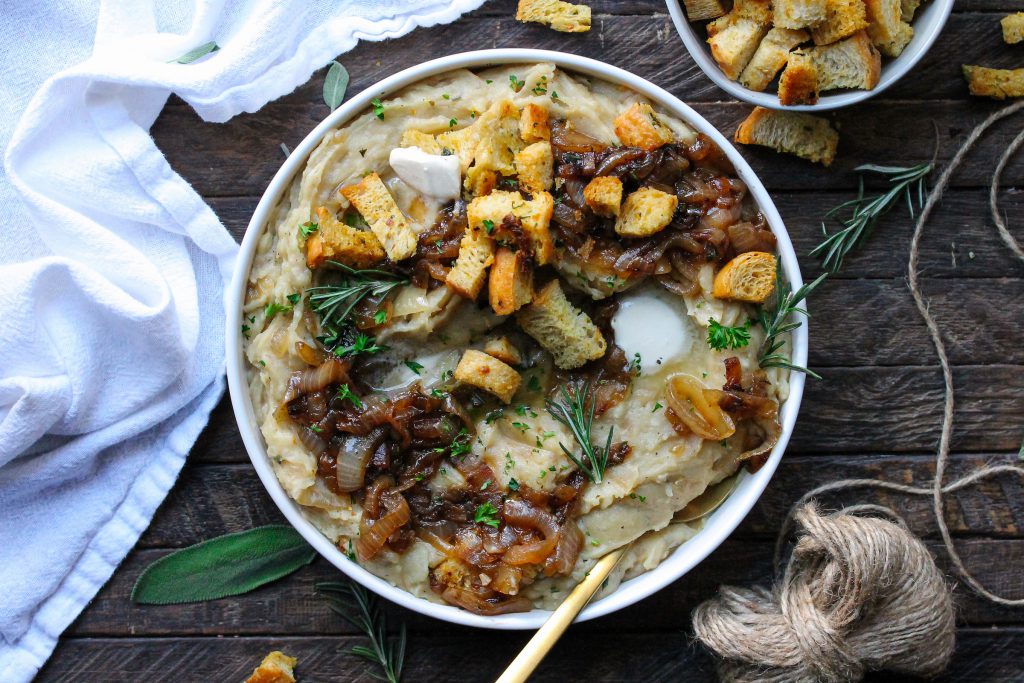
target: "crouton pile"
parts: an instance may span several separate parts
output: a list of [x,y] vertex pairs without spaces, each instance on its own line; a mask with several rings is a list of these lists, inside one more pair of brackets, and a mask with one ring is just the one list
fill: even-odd
[[914,35],[912,22],[921,0],[735,0],[730,10],[718,0],[683,0],[690,21],[710,20],[706,27],[711,53],[725,75],[752,91],[765,91],[778,79],[777,91],[782,105],[815,104],[822,92],[840,89],[873,89],[879,82],[882,56],[895,58],[901,54]]
[[[1024,68],[1010,69],[991,68],[974,65],[963,65],[962,70],[971,95],[1001,100],[1008,98],[1024,97]],[[1000,22],[1004,43],[1013,45],[1024,41],[1024,13],[1019,12],[1003,17]]]

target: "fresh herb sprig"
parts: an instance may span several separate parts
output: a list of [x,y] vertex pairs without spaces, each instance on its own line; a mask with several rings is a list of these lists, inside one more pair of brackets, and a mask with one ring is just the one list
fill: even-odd
[[781,367],[806,374],[817,379],[821,379],[820,375],[806,368],[793,364],[786,355],[779,352],[786,342],[779,337],[800,327],[801,321],[791,319],[794,314],[807,315],[806,310],[798,305],[827,278],[828,273],[823,273],[811,283],[806,283],[794,293],[788,282],[783,278],[781,268],[777,264],[776,271],[776,286],[771,305],[759,307],[758,320],[765,332],[765,338],[760,350],[758,361],[761,368]]
[[597,398],[590,396],[589,382],[585,382],[581,385],[561,387],[561,402],[545,400],[546,409],[554,419],[568,427],[582,450],[582,457],[576,457],[563,443],[559,443],[562,450],[571,461],[594,483],[602,483],[607,465],[612,442],[614,428],[609,428],[604,448],[596,447],[592,442],[592,428]]
[[750,342],[749,322],[741,326],[730,327],[722,325],[714,319],[710,319],[708,329],[707,342],[710,347],[717,351],[746,347]]
[[[923,207],[926,195],[925,178],[933,169],[932,162],[910,167],[885,166],[870,164],[859,166],[855,170],[861,173],[857,197],[833,208],[826,215],[826,219],[835,219],[844,227],[830,235],[823,220],[822,229],[825,240],[811,251],[812,256],[821,256],[824,270],[834,273],[841,267],[845,257],[863,244],[873,230],[878,220],[892,209],[901,198],[905,199],[911,218],[915,216],[915,194],[918,208]],[[865,196],[864,175],[867,171],[887,176],[892,186],[886,193],[872,197]],[[848,217],[841,217],[848,210],[852,211]]]
[[[335,261],[327,262],[342,271],[343,279],[339,284],[316,286],[306,290],[312,310],[320,316],[322,326],[329,338],[337,339],[339,331],[348,321],[355,307],[368,296],[382,296],[401,286],[408,284],[408,280],[398,275],[385,271],[373,269],[355,269]],[[363,348],[351,350],[357,353],[367,351]]]
[[379,665],[383,674],[371,673],[374,678],[392,683],[398,683],[402,677],[406,645],[406,626],[402,624],[396,638],[388,637],[386,619],[377,602],[376,598],[360,585],[348,582],[321,582],[314,585],[316,594],[326,600],[329,607],[351,625],[364,633],[369,640],[369,646],[355,646],[349,652],[353,655]]

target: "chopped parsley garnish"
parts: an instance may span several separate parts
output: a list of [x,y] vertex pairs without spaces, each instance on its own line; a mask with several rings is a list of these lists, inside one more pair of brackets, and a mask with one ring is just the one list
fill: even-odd
[[505,473],[509,473],[513,469],[516,467],[516,463],[512,456],[510,452],[505,453],[505,462],[504,469]]
[[630,365],[632,370],[638,377],[641,373],[642,365],[642,359],[640,353],[635,353]]
[[530,90],[536,95],[542,95],[546,93],[548,89],[539,84],[534,87]]
[[448,394],[448,392],[436,388],[431,390],[431,396],[438,398],[445,398]]
[[714,319],[710,319],[708,328],[707,343],[713,350],[722,351],[728,349],[736,349],[744,347],[748,345],[750,340],[749,327],[749,322],[742,326],[730,327],[722,325]]
[[450,95],[447,93],[443,93],[442,95],[443,99],[448,100],[450,100]]
[[653,408],[651,412],[654,413],[658,411],[659,409],[663,408],[663,405],[659,402],[656,401]]
[[404,364],[413,372],[418,375],[419,375],[424,366],[414,361],[405,361]]
[[519,80],[514,74],[510,74],[509,78],[510,82],[510,87],[514,92],[518,92],[525,86],[525,81]]
[[519,490],[520,486],[519,482],[515,478],[511,478],[508,484],[508,489],[514,492]]
[[489,79],[486,79],[485,82],[486,84],[490,84],[493,83],[493,80]]
[[313,431],[317,433],[321,433],[322,431],[321,427],[317,425],[311,425],[310,428]]
[[480,490],[483,491],[489,488],[492,482],[492,480],[491,479],[487,479],[482,485]]
[[552,90],[550,96],[551,98],[555,100],[559,99],[559,97],[557,93],[557,91]]
[[453,118],[449,120],[449,127],[452,128],[458,125],[458,120],[454,118]]
[[247,339],[249,338],[250,326],[248,325],[245,324],[241,325],[241,331],[244,337]]
[[273,303],[268,303],[265,309],[265,314],[268,319],[271,318],[278,313],[284,313],[292,310],[292,306],[283,304]]
[[352,393],[347,384],[341,384],[338,390],[338,396],[340,400],[348,400],[358,409],[362,409],[363,405],[359,397]]
[[317,222],[309,221],[304,223],[299,226],[299,230],[304,238],[308,238],[319,230],[319,226]]
[[385,107],[379,98],[375,98],[371,100],[371,104],[374,114],[378,119],[383,120],[384,118]]
[[375,338],[361,333],[356,336],[356,338],[352,345],[343,347],[339,349],[335,349],[335,354],[341,357],[352,356],[363,354],[372,354],[387,350],[387,346],[377,345]]
[[487,219],[483,219],[482,223],[488,235],[494,233],[495,226],[493,220]]
[[387,322],[388,315],[386,310],[380,310],[375,313],[373,317],[375,324],[382,325]]
[[471,450],[471,440],[466,429],[463,427],[453,440],[450,446],[450,455],[454,458],[464,458]]
[[484,524],[493,527],[497,527],[500,525],[499,512],[490,502],[485,502],[477,507],[474,516],[474,522]]
[[638,500],[642,503],[646,501],[646,496],[640,495],[632,492],[629,494],[629,498],[633,499]]
[[522,422],[511,422],[512,426],[517,428],[524,432],[530,429],[530,425]]
[[297,305],[301,298],[301,294],[297,293],[294,293],[286,296],[287,300],[293,305]]
[[534,391],[539,391],[542,389],[538,375],[531,375],[528,381],[528,386],[529,390]]

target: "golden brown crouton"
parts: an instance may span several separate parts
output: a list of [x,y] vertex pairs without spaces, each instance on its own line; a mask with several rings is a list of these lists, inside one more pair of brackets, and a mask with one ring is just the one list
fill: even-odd
[[714,279],[712,294],[715,298],[758,303],[764,302],[773,291],[776,278],[776,261],[774,255],[764,252],[745,252],[733,258],[717,273]]
[[969,86],[970,94],[977,96],[984,96],[999,100],[1009,97],[1019,97],[1024,96],[1024,69],[1005,70],[968,65],[963,65],[963,72]]
[[510,315],[530,301],[532,297],[533,273],[529,256],[521,251],[515,251],[506,247],[500,247],[496,252],[489,276],[489,302],[496,315]]
[[546,350],[552,354],[556,366],[563,369],[574,369],[603,356],[607,348],[604,337],[586,313],[576,309],[565,296],[557,278],[535,293],[533,302],[517,312],[517,321],[522,329],[533,338]]
[[528,201],[518,192],[496,190],[484,197],[474,198],[467,207],[467,216],[470,229],[477,228],[491,232],[500,225],[506,216],[511,215],[519,219],[532,244],[534,261],[539,265],[544,265],[550,262],[554,254],[554,244],[550,229],[550,219],[553,211],[554,203],[551,194],[544,191],[535,193],[532,199]]
[[609,217],[618,216],[621,206],[623,187],[621,180],[614,176],[601,176],[592,179],[584,189],[584,198],[587,204],[593,212],[599,215]]
[[713,19],[723,16],[727,11],[725,5],[719,0],[684,0],[687,18],[691,21],[701,21]]
[[385,254],[380,242],[372,232],[359,230],[337,220],[329,210],[320,206],[317,210],[318,222],[318,230],[309,236],[306,242],[307,264],[310,269],[320,268],[327,260],[337,261],[356,269],[370,268],[384,260]]
[[481,185],[478,179],[481,174],[493,173],[508,176],[515,174],[515,154],[525,146],[519,131],[519,111],[510,100],[505,99],[495,103],[476,120],[469,128],[476,130],[477,142],[472,154],[472,166],[466,170],[465,188],[470,190]]
[[499,178],[498,174],[491,170],[485,170],[473,175],[472,184],[468,189],[473,196],[483,196],[488,194],[496,188]]
[[434,135],[419,130],[411,129],[407,129],[403,133],[400,143],[400,147],[416,147],[428,154],[442,154],[442,147]]
[[769,25],[750,19],[728,16],[717,21],[730,20],[712,35],[710,30],[708,41],[713,57],[726,77],[732,80],[737,80],[751,59],[757,48],[769,29]]
[[778,28],[797,29],[812,27],[824,21],[826,17],[826,0],[773,0],[773,25]]
[[493,263],[494,247],[493,240],[488,236],[483,228],[474,229],[471,225],[466,231],[461,241],[458,256],[455,264],[446,277],[445,281],[448,287],[459,295],[471,300],[475,300],[479,294],[485,281],[487,268]]
[[778,92],[780,103],[786,105],[813,104],[817,102],[819,96],[817,67],[811,55],[798,51],[788,54],[787,65],[780,78]]
[[591,24],[591,8],[586,5],[578,5],[560,0],[519,0],[516,16],[517,20],[523,22],[535,22],[547,25],[556,31],[565,32],[585,32],[590,30]]
[[286,655],[279,651],[273,651],[267,655],[245,683],[295,683],[294,668],[297,663],[297,659]]
[[881,56],[864,30],[833,44],[810,48],[797,52],[810,55],[814,63],[817,74],[817,86],[819,91],[846,88],[873,89],[879,81],[881,70]]
[[454,379],[460,383],[476,387],[489,392],[508,405],[521,384],[522,378],[516,370],[496,358],[485,353],[474,349],[467,349],[463,354],[454,372]]
[[781,28],[773,28],[767,34],[760,44],[740,76],[739,81],[743,86],[755,91],[764,91],[776,75],[786,65],[791,50],[809,39],[809,35],[806,31]]
[[826,0],[826,20],[811,28],[812,37],[816,45],[824,45],[833,43],[866,28],[868,24],[864,0]]
[[1015,44],[1024,41],[1024,12],[1019,12],[1003,17],[1000,21],[1004,42],[1008,44]]
[[867,34],[873,44],[881,53],[891,57],[898,57],[912,38],[914,32],[912,27],[901,19],[902,13],[900,0],[865,0],[869,24],[867,28]]
[[550,140],[550,130],[548,113],[546,109],[534,103],[528,103],[523,108],[520,118],[520,135],[523,141],[527,143],[531,143],[543,140]]
[[678,205],[677,195],[646,187],[635,191],[626,198],[615,224],[616,233],[625,237],[645,237],[659,232],[669,224]]
[[515,155],[515,166],[519,182],[529,193],[533,194],[550,189],[553,182],[553,155],[550,143],[542,140],[529,145]]
[[484,352],[511,366],[519,365],[522,361],[522,357],[521,353],[517,347],[511,343],[507,337],[502,336],[486,341],[484,348]]
[[827,166],[834,160],[839,136],[827,119],[796,112],[768,110],[762,107],[756,107],[742,123],[735,133],[735,141],[745,144],[756,144],[770,147],[778,151],[790,153],[815,162],[820,162]]
[[673,141],[674,137],[670,127],[661,122],[649,104],[637,102],[614,119],[614,130],[621,143],[626,146],[638,147],[647,150],[653,150]]
[[416,250],[417,238],[408,221],[402,213],[377,173],[373,172],[364,177],[359,183],[341,188],[340,193],[353,204],[369,225],[370,229],[380,242],[391,261],[397,262],[411,256]]
[[922,0],[901,0],[901,20],[907,23],[912,23],[915,14],[920,5]]

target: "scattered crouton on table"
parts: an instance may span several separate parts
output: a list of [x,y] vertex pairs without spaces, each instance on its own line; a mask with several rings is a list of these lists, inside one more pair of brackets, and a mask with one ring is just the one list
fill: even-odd
[[826,118],[795,112],[769,110],[762,107],[756,107],[740,125],[735,134],[735,140],[740,143],[762,145],[828,166],[834,161],[839,138],[838,134]]

